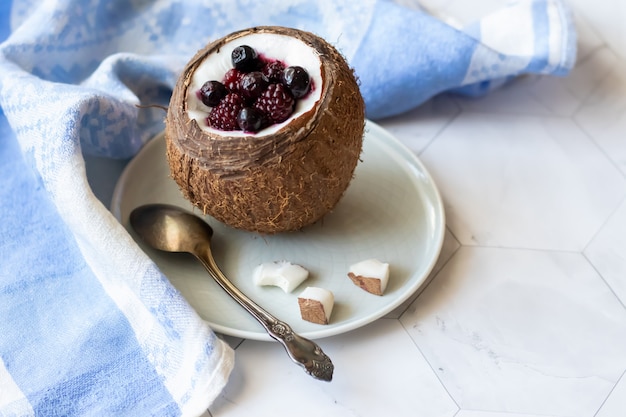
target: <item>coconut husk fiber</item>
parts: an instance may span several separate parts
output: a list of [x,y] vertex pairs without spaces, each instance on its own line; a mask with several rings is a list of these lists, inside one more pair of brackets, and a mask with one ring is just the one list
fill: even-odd
[[[205,213],[235,228],[268,234],[298,230],[317,221],[335,207],[350,183],[361,152],[365,120],[364,105],[354,73],[339,52],[330,44],[311,33],[283,27],[255,27],[231,34],[208,45],[197,53],[185,67],[174,89],[167,115],[165,133],[168,161],[172,178],[177,182],[185,198]],[[193,73],[208,55],[216,52],[226,43],[250,33],[275,33],[295,37],[316,50],[320,58],[322,80],[320,101],[308,112],[292,120],[274,134],[233,136],[226,132],[213,133],[202,129],[187,113],[188,90]]]

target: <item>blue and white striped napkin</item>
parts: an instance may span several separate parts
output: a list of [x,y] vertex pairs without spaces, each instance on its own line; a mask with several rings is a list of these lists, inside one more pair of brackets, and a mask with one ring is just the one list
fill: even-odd
[[[87,182],[85,155],[112,158],[130,158],[163,126],[161,110],[138,108],[138,104],[167,104],[172,88],[185,62],[209,40],[244,27],[269,24],[296,27],[319,33],[342,51],[359,76],[369,118],[380,118],[409,110],[442,91],[479,95],[523,73],[565,75],[574,64],[576,35],[566,8],[559,0],[521,1],[466,28],[456,29],[420,11],[404,8],[382,0],[289,0],[254,2],[239,0],[186,1],[182,0],[3,0],[0,4],[0,252],[0,416],[191,416],[201,414],[224,388],[233,364],[233,351],[216,337],[98,200]],[[105,170],[99,173],[104,181],[115,181],[115,176]]]

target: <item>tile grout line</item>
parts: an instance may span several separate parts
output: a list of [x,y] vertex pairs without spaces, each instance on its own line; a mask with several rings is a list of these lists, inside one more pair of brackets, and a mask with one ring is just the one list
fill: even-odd
[[626,173],[620,167],[615,160],[612,159],[606,151],[596,140],[591,133],[586,130],[585,127],[580,124],[576,117],[577,116],[572,116],[571,120],[580,130],[591,142],[596,148],[605,158],[610,165],[614,167],[621,176],[626,179]]
[[602,402],[600,406],[596,412],[594,413],[593,417],[597,417],[599,412],[601,412],[603,407],[611,396],[615,389],[619,384],[626,374],[626,370],[625,370],[620,377],[613,386],[611,390],[609,392],[606,397]]
[[420,157],[441,135],[445,130],[463,113],[463,109],[455,102],[456,107],[457,105],[457,110],[456,114],[452,115],[447,122],[442,125],[439,129],[431,138],[422,148],[419,152],[415,152],[416,156]]
[[455,415],[457,415],[462,409],[455,398],[452,395],[444,383],[439,376],[439,375],[433,367],[433,366],[423,352],[416,341],[411,335],[408,330],[400,320],[396,319],[399,323],[404,331],[411,341],[412,343],[419,352],[425,362],[427,363],[433,374],[437,379],[440,385],[457,408]]

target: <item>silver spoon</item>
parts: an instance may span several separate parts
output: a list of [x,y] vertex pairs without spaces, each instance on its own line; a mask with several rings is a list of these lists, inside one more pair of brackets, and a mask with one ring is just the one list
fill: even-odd
[[200,261],[215,281],[234,299],[259,321],[266,330],[270,336],[282,344],[293,361],[304,368],[306,372],[315,378],[326,381],[331,381],[334,367],[330,359],[317,344],[295,333],[287,323],[279,320],[260,307],[243,293],[221,272],[212,255],[210,244],[210,240],[213,234],[212,228],[198,216],[175,206],[160,204],[149,204],[134,209],[130,215],[130,222],[132,227],[143,240],[151,246],[162,251],[191,253]]

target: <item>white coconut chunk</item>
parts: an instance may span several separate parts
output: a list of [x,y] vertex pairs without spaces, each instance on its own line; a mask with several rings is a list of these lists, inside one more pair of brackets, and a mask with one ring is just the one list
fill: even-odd
[[304,281],[308,278],[309,272],[303,267],[292,263],[288,261],[281,261],[277,262],[268,262],[258,265],[255,269],[253,275],[254,283],[258,286],[279,286],[285,293],[290,293]]
[[298,297],[298,302],[302,319],[311,322],[319,324],[327,324],[329,323],[334,304],[334,295],[330,290],[317,287],[307,287]]
[[[211,80],[222,81],[226,72],[232,68],[231,56],[232,50],[241,45],[247,45],[253,48],[260,56],[265,56],[270,59],[281,61],[287,66],[302,66],[308,73],[311,81],[312,89],[305,97],[298,99],[294,113],[284,122],[267,127],[256,133],[257,137],[273,134],[294,119],[311,110],[321,97],[322,85],[321,61],[317,51],[297,38],[281,34],[269,33],[252,33],[232,40],[221,46],[219,50],[207,56],[197,68],[192,77],[187,96],[187,111],[190,118],[196,120],[200,128],[209,132],[224,133],[207,125],[206,118],[211,109],[203,103],[196,94],[205,82]],[[228,136],[249,136],[250,133],[239,131],[227,131]]]
[[376,295],[383,295],[388,284],[389,278],[389,264],[381,262],[377,259],[369,259],[357,263],[350,266],[348,274],[353,283],[366,291]]

